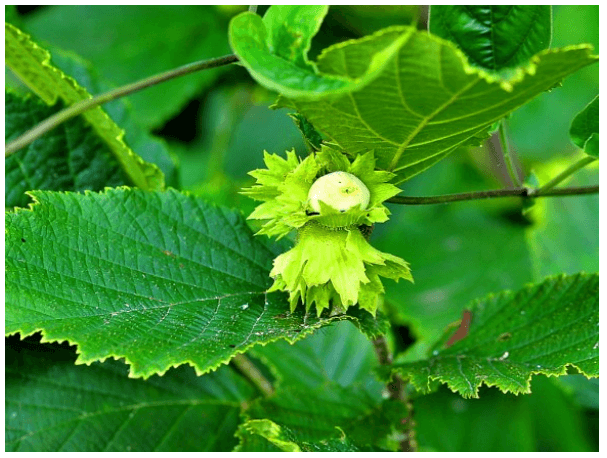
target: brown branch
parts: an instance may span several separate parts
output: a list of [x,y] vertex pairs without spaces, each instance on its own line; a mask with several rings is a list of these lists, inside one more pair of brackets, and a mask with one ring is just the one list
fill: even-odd
[[[400,443],[400,450],[406,452],[412,452],[417,451],[417,442],[415,438],[414,431],[413,408],[411,403],[407,399],[405,392],[405,388],[406,384],[398,374],[394,374],[391,380],[387,385],[387,389],[389,394],[389,398],[396,400],[402,403],[405,409],[405,414],[401,419],[401,424],[405,437]],[[380,365],[388,366],[392,364],[393,358],[386,341],[385,336],[381,336],[372,342]]]
[[396,204],[413,205],[421,205],[434,204],[483,199],[507,197],[522,197],[531,198],[580,195],[591,194],[597,194],[599,191],[599,185],[587,186],[551,189],[544,191],[528,188],[503,189],[465,193],[423,197],[405,196],[396,196],[389,199],[385,202]]
[[157,84],[198,71],[231,64],[239,60],[234,54],[221,57],[214,58],[188,64],[144,79],[109,91],[91,98],[80,101],[56,113],[8,144],[5,149],[5,157],[9,156],[66,121],[93,108]]

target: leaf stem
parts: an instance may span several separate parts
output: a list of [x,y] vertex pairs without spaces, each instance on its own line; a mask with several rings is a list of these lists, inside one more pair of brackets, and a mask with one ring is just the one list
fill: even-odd
[[256,5],[249,5],[248,11],[254,13],[258,12],[257,11],[258,6]]
[[220,57],[209,59],[188,64],[144,79],[109,91],[86,100],[83,100],[58,112],[36,126],[8,144],[5,150],[5,158],[31,143],[39,137],[60,125],[60,124],[97,106],[157,84],[198,71],[228,65],[239,60],[234,54]]
[[251,360],[243,354],[238,354],[233,357],[231,361],[243,375],[247,379],[266,397],[270,396],[274,393],[274,389],[270,381],[265,378],[264,376]]
[[[405,382],[398,374],[394,374],[387,386],[389,397],[402,403],[406,409],[406,413],[401,420],[401,425],[404,425],[404,430],[405,436],[400,443],[401,451],[408,452],[412,452],[417,451],[417,442],[414,433],[413,409],[405,393]],[[387,343],[385,336],[381,336],[372,341],[380,365],[388,366],[393,363],[393,358]]]
[[526,197],[531,198],[595,194],[599,192],[599,185],[588,186],[550,189],[546,190],[523,187],[512,189],[503,189],[464,193],[423,197],[405,196],[396,196],[389,199],[385,202],[397,204],[412,205],[421,205],[447,203],[452,202],[507,197]]
[[593,162],[598,159],[594,157],[588,156],[581,159],[577,162],[558,175],[547,183],[540,187],[537,191],[539,193],[544,193],[549,190],[580,169]]
[[510,177],[514,187],[521,187],[522,184],[515,166],[510,151],[506,133],[505,119],[502,119],[499,123],[498,131],[499,135],[499,139],[502,151],[502,154]]

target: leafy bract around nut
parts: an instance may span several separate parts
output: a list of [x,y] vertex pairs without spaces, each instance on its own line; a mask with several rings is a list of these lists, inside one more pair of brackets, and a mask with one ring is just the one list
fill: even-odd
[[280,290],[289,292],[291,310],[295,309],[300,299],[308,309],[314,304],[319,315],[332,303],[337,311],[356,304],[374,315],[383,298],[384,289],[379,277],[413,280],[407,263],[398,257],[378,251],[369,244],[361,231],[364,227],[387,221],[390,212],[382,203],[401,190],[388,182],[395,175],[385,171],[376,171],[373,151],[358,156],[351,162],[344,153],[325,143],[321,149],[302,160],[298,159],[294,151],[288,151],[285,158],[264,152],[264,158],[267,168],[249,172],[257,180],[257,184],[244,190],[244,194],[262,202],[248,218],[266,221],[258,233],[280,238],[297,229],[297,241],[295,247],[276,258],[270,276],[275,279],[270,291]]

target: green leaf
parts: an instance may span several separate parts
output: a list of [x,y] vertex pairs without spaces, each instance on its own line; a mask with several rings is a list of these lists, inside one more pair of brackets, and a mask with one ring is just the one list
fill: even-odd
[[321,149],[322,136],[320,134],[314,127],[305,117],[298,113],[292,113],[288,115],[293,119],[293,120],[296,125],[300,131],[310,151],[312,151]]
[[388,400],[378,405],[376,401],[360,386],[343,387],[335,383],[330,383],[311,390],[294,387],[284,387],[270,398],[254,401],[245,413],[247,420],[268,420],[289,432],[289,440],[302,444],[316,444],[337,439],[345,434],[356,447],[379,447],[387,443],[394,428],[406,414],[404,405],[398,401]]
[[266,294],[271,282],[268,273],[275,253],[249,230],[241,214],[174,191],[152,192],[121,188],[98,194],[32,192],[31,196],[38,202],[29,209],[6,214],[6,298],[5,331],[10,334],[18,332],[25,336],[41,330],[45,341],[68,341],[78,345],[78,364],[122,356],[131,365],[130,377],[147,377],[156,373],[163,374],[169,367],[189,363],[201,374],[210,371],[256,344],[263,344],[282,338],[292,342],[335,320],[352,319],[367,332],[374,333],[378,325],[369,313],[356,309],[353,314],[319,318],[299,313],[289,314],[285,295],[279,293]]
[[237,436],[241,438],[241,443],[234,451],[242,452],[276,451],[291,452],[350,452],[373,451],[386,451],[371,447],[358,447],[338,428],[336,428],[334,437],[315,442],[307,442],[300,439],[297,434],[287,427],[281,426],[269,420],[251,420],[240,426]]
[[277,5],[269,8],[263,18],[263,24],[266,28],[268,49],[273,54],[300,67],[304,67],[310,64],[307,55],[311,45],[312,37],[317,33],[329,7],[324,5]]
[[[224,55],[230,53],[225,30],[225,21],[215,7],[196,5],[131,5],[127,7],[120,5],[63,5],[46,8],[30,16],[25,23],[26,29],[37,37],[58,47],[71,50],[91,62],[104,78],[119,86],[128,84],[152,75],[196,61]],[[134,109],[133,113],[141,124],[148,129],[159,127],[182,109],[187,102],[213,83],[227,68],[223,67],[199,72],[169,81],[128,97]]]
[[[62,100],[67,106],[82,100],[88,99],[92,96],[72,78],[66,75],[50,63],[50,54],[31,40],[29,36],[10,24],[5,23],[6,39],[6,65],[16,74],[45,102],[49,105],[54,105],[58,100]],[[137,186],[143,189],[155,190],[164,188],[164,177],[158,166],[146,162],[132,151],[124,142],[124,133],[99,106],[86,112],[82,115],[90,124],[99,137],[104,141],[120,163],[132,182]]]
[[241,441],[234,451],[239,452],[262,452],[267,451],[302,452],[301,448],[293,439],[293,435],[289,430],[285,430],[275,423],[268,420],[254,420],[243,423],[240,427],[237,436]]
[[571,139],[577,146],[585,151],[588,155],[599,158],[599,96],[597,95],[581,112],[577,114],[572,123],[569,132]]
[[[121,169],[119,164],[108,147],[82,118],[76,118],[66,122],[43,137],[36,140],[30,145],[5,159],[5,207],[26,206],[31,200],[25,193],[33,189],[81,191],[86,190],[100,191],[106,187],[124,185],[129,181]],[[5,96],[5,136],[7,143],[64,107],[60,101],[54,106],[49,107],[38,99],[31,96],[22,97],[8,90]]]
[[483,383],[489,386],[497,386],[500,390],[517,394],[530,392],[530,379],[533,374],[543,374],[555,376],[567,374],[567,365],[572,365],[588,377],[598,377],[598,274],[579,274],[574,276],[552,277],[537,285],[531,285],[515,293],[509,291],[477,301],[468,308],[472,314],[472,322],[467,336],[446,349],[436,350],[430,358],[414,362],[394,365],[393,369],[412,382],[414,387],[423,392],[429,391],[431,381],[437,380],[448,385],[450,389],[466,397],[478,397],[478,388]]
[[551,6],[547,5],[432,5],[430,9],[429,29],[431,33],[454,43],[465,53],[471,64],[493,71],[515,67],[526,63],[535,54],[550,47],[552,27]]
[[237,444],[234,435],[240,422],[241,404],[252,397],[253,389],[229,367],[223,367],[213,373],[198,378],[192,368],[183,367],[171,370],[162,377],[155,376],[146,381],[129,379],[127,366],[117,361],[94,363],[89,367],[73,365],[76,358],[75,350],[54,344],[42,344],[35,342],[19,342],[14,338],[8,338],[6,350],[5,396],[6,404],[6,451],[36,452],[149,451],[229,451]]
[[360,88],[379,75],[380,71],[390,60],[405,39],[397,36],[393,41],[383,43],[384,47],[375,49],[370,56],[364,71],[354,77],[347,75],[332,75],[319,73],[315,64],[309,61],[307,57],[311,39],[318,30],[327,10],[326,6],[309,6],[275,5],[269,8],[263,19],[256,14],[249,12],[242,13],[231,20],[229,30],[230,45],[240,61],[258,83],[287,97],[305,100],[317,100],[327,96],[334,97]]
[[289,102],[318,129],[353,155],[374,149],[379,167],[397,173],[396,183],[403,182],[431,165],[438,156],[450,154],[457,145],[478,143],[495,122],[544,91],[552,88],[568,75],[596,61],[588,45],[569,46],[561,49],[547,50],[535,55],[527,65],[516,68],[507,78],[489,74],[483,70],[470,66],[463,53],[451,43],[429,34],[406,27],[392,27],[358,40],[353,40],[327,48],[318,59],[318,68],[321,73],[337,77],[358,78],[364,74],[378,52],[397,43],[400,51],[381,68],[381,74],[363,88],[336,99],[305,101],[294,98]]
[[369,394],[375,397],[377,402],[381,401],[381,391],[384,387],[371,373],[378,363],[371,342],[350,323],[341,322],[324,328],[319,332],[292,345],[283,341],[279,341],[252,349],[253,354],[271,369],[276,379],[276,388],[298,387],[311,390],[333,383],[346,387],[353,385],[364,386]]
[[[509,119],[509,136],[523,162],[531,160],[541,162],[554,158],[555,154],[571,154],[577,149],[571,142],[569,135],[570,124],[576,113],[589,101],[599,93],[599,65],[591,65],[580,70],[568,77],[558,89],[544,93],[519,109]],[[552,47],[558,47],[581,43],[588,43],[593,45],[598,55],[599,45],[599,5],[590,5],[580,8],[578,4],[553,5],[553,34]],[[537,129],[537,119],[550,120],[550,129]]]
[[[349,323],[338,323],[292,345],[282,341],[254,348],[253,354],[268,366],[275,378],[276,393],[272,398],[255,403],[244,413],[251,421],[245,424],[245,429],[270,439],[269,435],[251,427],[255,422],[271,420],[272,425],[269,430],[278,437],[287,438],[289,443],[294,442],[303,449],[308,446],[324,447],[349,444],[359,448],[372,447],[386,449],[396,449],[395,432],[402,428],[401,419],[407,416],[406,406],[399,402],[385,399],[382,395],[384,386],[373,377],[373,369],[378,365],[372,344]],[[243,433],[241,447],[249,447],[250,437]]]
[[[285,451],[282,448],[270,441],[266,434],[258,434],[261,432],[261,428],[250,428],[250,422],[243,422],[240,426],[235,436],[239,439],[239,444],[235,447],[234,452],[276,452]],[[259,423],[263,429],[276,429],[280,428],[277,424],[275,428],[270,427],[275,424],[268,420],[254,420],[251,422]],[[296,444],[291,445],[291,449],[295,449]]]

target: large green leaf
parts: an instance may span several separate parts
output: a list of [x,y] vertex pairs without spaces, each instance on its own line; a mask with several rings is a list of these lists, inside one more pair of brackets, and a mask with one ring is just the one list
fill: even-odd
[[242,13],[231,20],[229,31],[230,45],[240,61],[258,83],[287,97],[308,100],[317,100],[323,97],[334,97],[360,88],[379,75],[382,69],[398,49],[405,37],[396,37],[393,41],[383,43],[385,47],[377,47],[370,56],[364,71],[354,77],[347,75],[332,75],[319,73],[314,63],[308,60],[307,55],[312,37],[316,34],[329,7],[315,5],[309,6],[275,5],[270,7],[263,18],[251,12]]
[[[92,96],[72,78],[66,75],[50,63],[51,55],[31,40],[29,36],[10,24],[6,23],[5,28],[6,38],[5,42],[6,46],[5,61],[7,66],[44,101],[49,105],[54,105],[59,99],[68,105],[90,98]],[[129,148],[124,141],[124,133],[99,106],[88,111],[82,115],[90,124],[99,137],[104,141],[120,163],[125,172],[133,183],[140,188],[154,190],[164,188],[164,177],[158,166],[146,162]],[[48,139],[45,135],[42,139]]]
[[591,55],[591,46],[582,45],[544,51],[534,56],[528,65],[516,68],[508,77],[500,77],[471,66],[462,52],[451,43],[429,34],[406,27],[391,27],[359,40],[353,40],[327,48],[318,59],[318,69],[323,74],[354,79],[364,74],[378,51],[398,43],[399,52],[383,66],[381,74],[363,88],[336,99],[324,99],[317,101],[292,100],[281,103],[296,108],[316,127],[354,155],[373,149],[380,167],[397,173],[396,182],[402,182],[423,170],[459,145],[479,142],[492,124],[542,92],[552,88],[568,75],[596,61],[598,57]]
[[573,142],[580,148],[584,150],[587,154],[598,158],[599,154],[599,96],[597,95],[581,112],[576,115],[571,125],[570,132],[570,136]]
[[240,421],[239,416],[242,404],[253,396],[253,389],[229,367],[224,367],[213,373],[198,378],[192,368],[183,367],[171,370],[162,377],[154,376],[145,382],[127,377],[128,369],[122,362],[110,361],[94,363],[89,367],[73,365],[76,358],[75,350],[54,344],[42,344],[35,342],[20,342],[14,338],[8,338],[6,348],[5,389],[6,411],[6,451],[36,452],[147,451],[229,451],[237,444],[234,435]]
[[[220,16],[215,7],[196,5],[129,5],[63,5],[46,8],[31,15],[25,22],[26,29],[38,38],[61,48],[71,50],[91,62],[104,78],[118,85],[124,85],[167,70],[196,61],[228,54],[229,50],[225,29],[225,19]],[[211,84],[224,72],[225,67],[203,71],[170,81],[129,96],[136,118],[147,128],[158,127],[178,112],[189,100]]]
[[[108,186],[124,185],[129,182],[109,148],[82,118],[75,118],[65,123],[42,138],[36,140],[30,145],[5,159],[5,207],[25,206],[32,200],[24,193],[35,189],[80,191],[87,190],[99,191]],[[54,106],[48,106],[38,99],[31,96],[23,97],[8,90],[5,97],[5,137],[7,142],[22,134],[62,108],[63,104],[59,102]]]
[[147,377],[185,363],[193,365],[199,374],[210,371],[256,344],[264,344],[280,338],[294,341],[335,320],[354,319],[370,336],[382,331],[369,313],[355,309],[356,316],[340,315],[318,318],[299,312],[290,315],[284,295],[265,293],[271,282],[268,273],[275,253],[249,230],[241,214],[174,191],[152,192],[121,188],[98,194],[57,193],[40,191],[30,193],[37,202],[29,211],[20,209],[6,215],[6,333],[28,335],[41,330],[45,341],[68,341],[78,345],[78,364],[122,356],[131,366],[130,375]]
[[489,70],[496,71],[524,64],[534,55],[550,46],[552,27],[551,6],[547,5],[433,5],[430,9],[429,29],[431,33],[455,43],[466,55],[471,63]]
[[556,376],[566,374],[568,365],[574,366],[587,377],[598,377],[598,291],[599,285],[598,274],[580,274],[572,276],[551,277],[539,284],[529,286],[515,293],[506,292],[477,301],[468,308],[473,315],[467,336],[445,349],[435,350],[430,358],[410,363],[396,364],[393,369],[410,380],[414,387],[423,392],[429,390],[431,382],[435,380],[445,383],[453,390],[465,397],[478,397],[478,388],[482,383],[500,388],[503,392],[529,393],[531,376],[538,373]]

